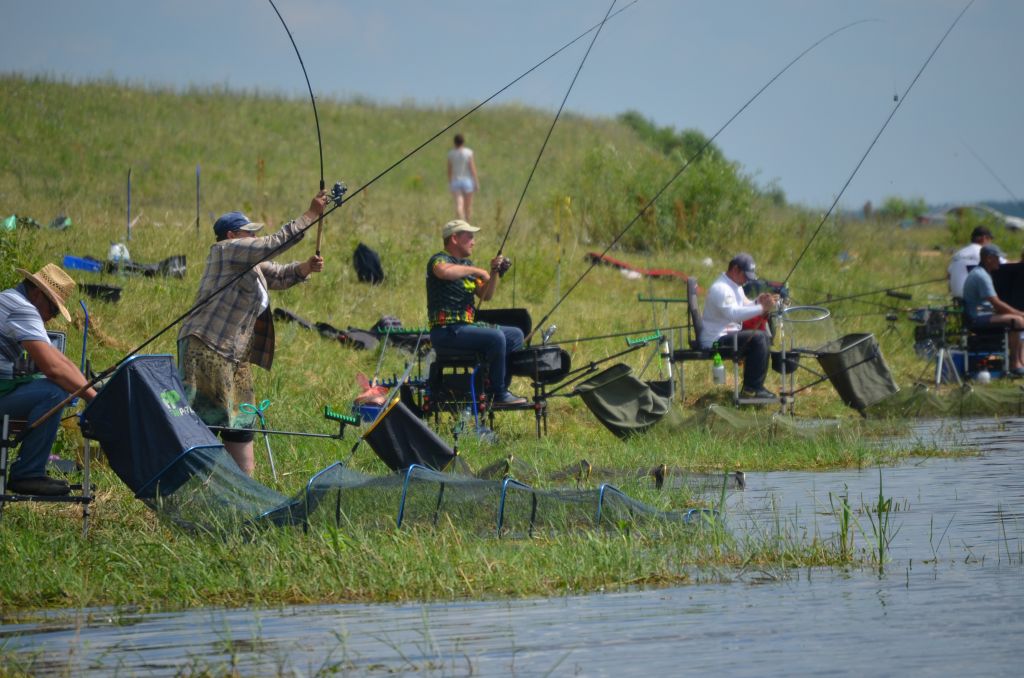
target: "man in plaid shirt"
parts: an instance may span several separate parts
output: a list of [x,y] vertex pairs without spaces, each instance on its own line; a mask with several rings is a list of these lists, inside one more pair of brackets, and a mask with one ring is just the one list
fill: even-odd
[[253,432],[232,429],[253,428],[253,415],[241,415],[240,404],[254,402],[251,363],[270,370],[274,353],[274,333],[269,294],[269,289],[285,289],[307,280],[311,273],[323,271],[323,258],[317,255],[287,264],[279,264],[268,260],[298,243],[306,230],[323,214],[328,197],[322,190],[313,199],[307,211],[272,235],[261,237],[255,235],[264,225],[252,222],[241,212],[227,212],[213,224],[217,241],[211,246],[196,300],[197,305],[216,293],[183,321],[178,337],[179,368],[191,406],[207,425],[228,427],[220,433],[226,449],[246,475],[254,471]]

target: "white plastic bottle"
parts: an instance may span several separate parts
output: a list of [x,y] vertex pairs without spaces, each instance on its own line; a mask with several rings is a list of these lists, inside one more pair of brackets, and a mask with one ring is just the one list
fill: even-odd
[[116,242],[111,244],[108,254],[108,261],[115,263],[125,262],[130,261],[130,254],[128,248],[122,243]]
[[725,383],[725,367],[720,354],[715,353],[713,360],[713,366],[712,371],[714,384],[719,385]]

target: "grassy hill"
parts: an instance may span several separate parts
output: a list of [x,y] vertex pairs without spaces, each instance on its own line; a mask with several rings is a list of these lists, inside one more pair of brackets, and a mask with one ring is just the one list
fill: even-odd
[[[90,352],[94,365],[105,366],[186,310],[193,300],[216,215],[239,208],[275,226],[303,212],[319,181],[319,162],[309,102],[250,92],[141,89],[110,83],[73,84],[5,75],[0,81],[0,145],[0,213],[32,216],[45,225],[58,213],[70,215],[75,225],[66,231],[22,230],[6,235],[14,256],[0,275],[6,284],[13,280],[12,264],[33,268],[66,255],[104,257],[110,243],[126,239],[126,171],[132,170],[132,217],[137,219],[128,245],[135,261],[149,262],[184,253],[190,263],[186,280],[125,278],[110,280],[95,274],[76,272],[81,282],[102,281],[125,286],[124,301],[117,305],[92,302],[94,320],[113,343]],[[492,307],[524,304],[538,321],[586,269],[585,252],[603,250],[682,163],[681,154],[667,155],[620,121],[568,115],[559,122],[504,248],[515,264]],[[450,135],[446,133],[348,202],[327,220],[323,249],[328,268],[310,284],[275,296],[274,304],[339,327],[369,327],[382,315],[396,315],[409,327],[424,324],[423,264],[440,245],[439,227],[453,215],[443,170]],[[709,284],[735,250],[753,251],[766,278],[783,279],[820,220],[820,215],[782,206],[763,196],[735,164],[716,156],[693,165],[648,214],[637,220],[612,254],[636,265],[679,269]],[[789,282],[799,303],[940,277],[945,273],[941,250],[954,244],[944,231],[901,231],[883,220],[827,223]],[[462,111],[325,100],[319,102],[327,185],[340,178],[354,191],[446,125]],[[485,107],[458,126],[477,153],[482,186],[473,221],[484,228],[476,249],[482,261],[497,251],[552,114],[516,106]],[[685,297],[679,282],[628,281],[614,269],[594,269],[552,315],[560,340],[685,323],[685,306],[637,303],[637,296]],[[293,370],[315,375],[325,401],[340,402],[352,392],[354,370],[373,371],[375,357],[351,352],[294,330],[285,330],[276,373],[260,376],[264,389],[288,381]],[[836,331],[881,331],[886,327],[878,308],[856,302],[834,307]],[[356,282],[350,254],[360,240],[381,253],[388,280],[377,288]],[[904,380],[920,366],[910,358],[905,327],[899,336],[883,335],[883,349]],[[620,349],[612,341],[574,344],[579,360],[595,359]],[[921,295],[942,292],[942,284],[916,288],[916,304],[938,303]],[[195,165],[201,165],[200,225],[196,226]],[[175,329],[150,347],[173,353]],[[305,258],[314,247],[307,239],[284,258]],[[401,356],[385,356],[390,370],[401,368]],[[322,362],[337,366],[337,372],[324,373]],[[706,370],[696,365],[698,389]]]

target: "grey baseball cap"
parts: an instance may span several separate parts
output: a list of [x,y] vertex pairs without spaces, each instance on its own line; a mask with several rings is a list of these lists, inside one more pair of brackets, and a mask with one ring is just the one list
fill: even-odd
[[752,256],[747,253],[737,253],[729,263],[729,269],[736,265],[743,273],[748,281],[758,280],[756,272],[756,265]]

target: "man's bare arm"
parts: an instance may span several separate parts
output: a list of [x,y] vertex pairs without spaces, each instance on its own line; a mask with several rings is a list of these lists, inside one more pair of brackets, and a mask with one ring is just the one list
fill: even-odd
[[[75,365],[61,352],[47,342],[37,340],[21,342],[24,348],[36,365],[45,376],[69,393],[74,393],[87,384],[88,381]],[[95,397],[96,391],[90,387],[81,394],[87,401]]]

